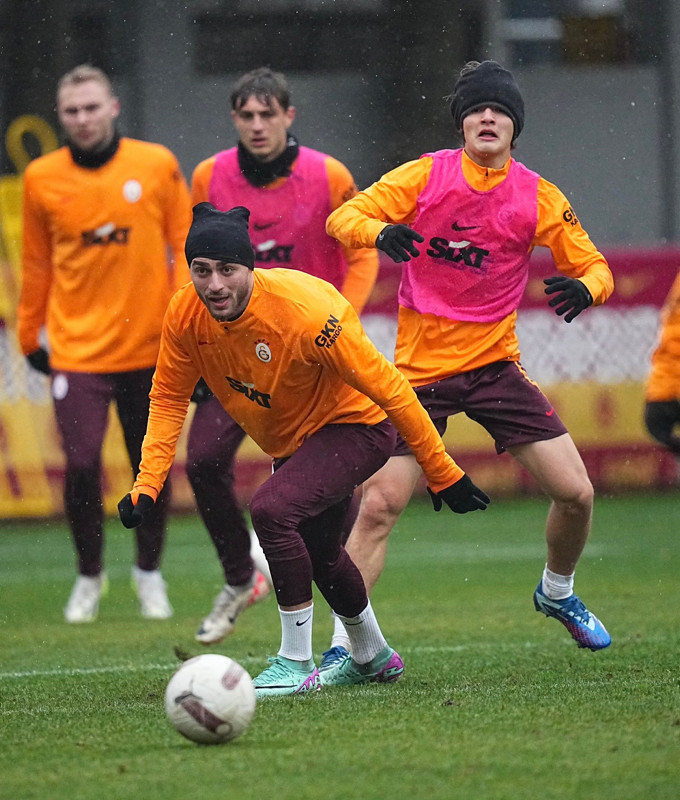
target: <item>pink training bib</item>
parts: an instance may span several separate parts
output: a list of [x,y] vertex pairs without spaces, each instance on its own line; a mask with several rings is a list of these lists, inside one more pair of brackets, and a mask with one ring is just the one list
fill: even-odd
[[282,267],[296,269],[323,279],[340,289],[345,275],[346,265],[340,244],[325,233],[325,222],[331,211],[329,184],[325,163],[327,155],[301,146],[291,175],[281,185],[273,189],[257,187],[248,182],[240,171],[236,147],[223,151],[217,155],[209,187],[210,202],[219,210],[227,210],[237,205],[246,206],[250,211],[250,233],[256,254],[256,268]]
[[527,281],[529,256],[537,225],[537,191],[539,176],[513,159],[506,180],[489,191],[476,191],[465,180],[461,164],[462,149],[432,152],[433,164],[428,183],[418,198],[417,213],[411,227],[425,237],[420,256],[403,265],[398,304],[408,309],[462,321],[491,322],[500,320],[517,309]]

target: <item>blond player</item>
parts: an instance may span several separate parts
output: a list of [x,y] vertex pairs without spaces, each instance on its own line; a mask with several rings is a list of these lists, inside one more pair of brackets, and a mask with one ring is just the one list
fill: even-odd
[[[64,506],[76,550],[78,576],[64,611],[68,623],[91,622],[97,615],[100,596],[106,583],[103,562],[104,539],[101,476],[102,447],[111,403],[115,402],[133,471],[138,468],[164,311],[174,290],[189,278],[182,245],[192,217],[189,193],[175,156],[165,146],[121,137],[115,126],[120,108],[107,76],[98,68],[82,64],[60,78],[57,93],[57,109],[67,145],[30,163],[24,175],[22,288],[18,312],[18,334],[21,347],[32,368],[51,376],[52,397],[65,458]],[[137,558],[132,572],[143,616],[160,620],[173,614],[159,568],[164,540],[168,498],[167,490],[136,536]],[[45,327],[46,347],[40,337]]]

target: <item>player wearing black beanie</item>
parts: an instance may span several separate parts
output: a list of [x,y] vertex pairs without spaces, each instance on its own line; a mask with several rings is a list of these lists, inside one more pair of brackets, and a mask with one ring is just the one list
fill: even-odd
[[495,61],[488,60],[463,70],[455,85],[451,100],[450,108],[457,130],[462,132],[463,119],[469,114],[486,106],[494,107],[505,113],[512,119],[514,126],[513,141],[521,134],[524,123],[524,102],[518,86],[511,72],[505,69]]
[[241,205],[224,212],[218,211],[210,202],[202,202],[193,207],[193,221],[185,241],[185,253],[188,265],[197,257],[205,257],[232,263],[242,264],[250,269],[254,268],[255,256],[248,229],[250,211]]
[[[530,256],[536,246],[550,249],[558,274],[544,279],[548,307],[569,324],[591,306],[603,304],[613,292],[613,277],[605,259],[587,235],[566,196],[557,187],[512,157],[512,148],[524,125],[524,100],[512,74],[495,61],[468,61],[457,76],[448,101],[457,133],[463,137],[463,147],[438,149],[395,167],[328,216],[326,231],[348,247],[374,246],[402,267],[394,363],[413,384],[418,397],[444,431],[447,418],[464,411],[494,438],[498,454],[506,451],[531,473],[552,502],[546,525],[547,560],[533,599],[536,610],[561,622],[579,646],[597,650],[610,646],[611,635],[574,592],[574,572],[590,530],[594,492],[576,445],[550,402],[519,365],[520,351],[515,328],[518,308],[527,282]],[[418,468],[407,448],[399,441],[389,462],[363,486],[360,511],[347,544],[347,551],[356,563],[370,593],[384,565],[388,536],[418,483]]]

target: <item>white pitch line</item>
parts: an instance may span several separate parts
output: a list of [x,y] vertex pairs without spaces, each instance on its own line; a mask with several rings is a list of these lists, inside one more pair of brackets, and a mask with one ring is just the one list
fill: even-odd
[[[84,675],[89,675],[160,671],[172,672],[179,668],[181,661],[135,665],[115,665],[94,667],[72,668],[59,668],[43,670],[31,670],[8,672],[0,672],[0,680],[49,677],[64,677]],[[412,655],[442,653],[458,653],[473,650],[477,651],[490,649],[497,650],[507,650],[530,649],[537,647],[538,643],[526,642],[519,644],[501,644],[497,643],[482,643],[455,645],[400,647],[398,651],[404,655]],[[252,656],[244,656],[237,659],[242,665],[250,664],[254,665],[263,663],[264,658]],[[571,640],[565,640],[565,644],[571,644]]]
[[31,670],[0,673],[0,680],[7,679],[15,679],[41,677],[62,677],[82,675],[111,674],[126,672],[162,671],[176,669],[179,665],[179,661],[174,664],[121,665],[81,668],[61,668],[46,670]]

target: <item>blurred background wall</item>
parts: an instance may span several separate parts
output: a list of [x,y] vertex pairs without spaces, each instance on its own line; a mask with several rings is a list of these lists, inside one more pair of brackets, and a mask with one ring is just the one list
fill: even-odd
[[[641,425],[642,386],[656,335],[658,309],[677,271],[680,230],[680,166],[675,146],[680,118],[680,3],[661,0],[301,0],[0,0],[0,320],[0,514],[49,513],[59,508],[60,459],[45,380],[27,372],[14,347],[12,327],[19,273],[21,173],[27,161],[61,141],[53,102],[57,79],[68,69],[87,60],[110,73],[122,102],[120,129],[124,134],[165,144],[177,154],[188,181],[197,162],[237,141],[229,117],[228,88],[239,73],[264,64],[287,73],[298,113],[293,129],[302,143],[330,153],[347,164],[361,189],[395,165],[437,148],[457,146],[446,100],[461,66],[469,59],[494,58],[513,70],[526,98],[526,122],[514,156],[559,186],[569,198],[587,230],[617,271],[617,301],[586,318],[593,321],[566,333],[538,302],[519,319],[525,366],[554,398],[577,397],[560,411],[586,456],[601,447],[622,448],[615,466],[594,477],[604,489],[667,485],[675,480],[675,465],[649,441]],[[389,264],[384,264],[377,296],[364,321],[386,352],[393,334],[393,313],[384,301],[397,280]],[[112,496],[129,482],[129,470],[119,460],[114,419],[108,474]],[[526,482],[494,456],[488,478],[510,492],[526,488]],[[491,450],[485,437],[464,429],[451,445],[483,460]],[[570,375],[555,375],[554,366],[586,350],[588,367]],[[260,478],[263,460],[245,447],[243,485]],[[627,367],[611,378],[611,358]],[[551,268],[538,258],[536,276]]]

